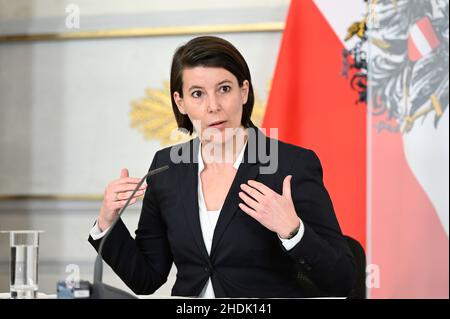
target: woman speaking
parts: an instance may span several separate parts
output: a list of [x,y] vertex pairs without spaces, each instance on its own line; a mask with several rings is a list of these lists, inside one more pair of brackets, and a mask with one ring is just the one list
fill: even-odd
[[[250,72],[245,60],[234,46],[221,38],[207,36],[195,38],[177,49],[172,60],[170,87],[173,110],[179,129],[198,136],[188,142],[159,150],[154,157],[150,169],[168,165],[169,169],[159,174],[148,177],[147,184],[136,193],[131,203],[145,193],[135,239],[120,220],[112,230],[103,248],[102,256],[123,281],[137,294],[152,294],[165,283],[173,262],[178,270],[171,295],[209,298],[220,297],[304,297],[308,293],[297,279],[300,272],[311,280],[325,295],[346,296],[352,288],[356,274],[354,258],[339,227],[330,198],[323,184],[321,164],[314,152],[267,137],[251,121],[254,96]],[[128,171],[123,169],[120,178],[107,186],[97,221],[90,233],[89,240],[95,248],[140,180],[128,176]]]

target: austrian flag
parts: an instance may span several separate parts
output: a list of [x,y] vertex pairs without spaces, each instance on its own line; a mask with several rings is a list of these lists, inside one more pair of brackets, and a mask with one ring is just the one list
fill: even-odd
[[429,18],[426,16],[421,18],[418,22],[411,27],[408,39],[408,56],[411,61],[415,62],[419,60],[431,52],[439,46],[440,42],[434,30]]

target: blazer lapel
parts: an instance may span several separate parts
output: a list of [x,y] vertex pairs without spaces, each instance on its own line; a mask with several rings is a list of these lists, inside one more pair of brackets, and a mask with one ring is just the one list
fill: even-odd
[[260,141],[267,142],[267,139],[259,129],[252,123],[250,125],[250,129],[254,129],[255,135],[254,144],[248,142],[244,152],[243,161],[240,165],[229,191],[227,195],[215,228],[211,250],[211,256],[212,258],[228,225],[238,211],[239,207],[238,205],[241,200],[238,194],[240,191],[240,185],[252,179],[255,180],[259,173],[260,164],[257,156],[249,156],[249,154],[258,155],[258,145]]
[[189,144],[189,152],[192,152],[189,163],[181,164],[181,168],[178,182],[179,188],[179,193],[181,197],[182,204],[184,205],[184,212],[188,226],[192,232],[196,244],[204,257],[209,260],[209,257],[203,239],[199,216],[198,195],[198,163],[197,159],[198,155],[199,139],[195,138]]
[[240,185],[247,182],[248,180],[256,178],[259,172],[259,165],[255,164],[241,163],[226,198],[218,219],[214,232],[212,245],[211,250],[211,257],[213,257],[217,247],[228,225],[237,212],[239,207],[238,205],[241,200],[238,194],[240,190]]

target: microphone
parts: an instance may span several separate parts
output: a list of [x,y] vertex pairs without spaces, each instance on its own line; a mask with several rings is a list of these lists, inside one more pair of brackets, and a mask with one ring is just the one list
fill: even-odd
[[129,204],[131,200],[140,187],[146,179],[148,177],[157,174],[166,170],[170,167],[166,165],[159,168],[150,171],[141,179],[136,187],[130,196],[127,200],[124,206],[122,207],[106,233],[101,240],[98,251],[98,254],[95,261],[94,271],[94,275],[91,296],[92,299],[136,299],[136,297],[124,291],[114,287],[107,285],[102,282],[103,272],[103,268],[102,251],[105,243],[112,230]]

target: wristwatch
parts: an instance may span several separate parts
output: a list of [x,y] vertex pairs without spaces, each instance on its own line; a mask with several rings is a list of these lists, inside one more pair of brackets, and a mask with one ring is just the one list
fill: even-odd
[[291,239],[296,235],[297,235],[298,232],[300,228],[301,224],[301,221],[298,226],[299,227],[297,227],[292,231],[291,231],[286,239]]

